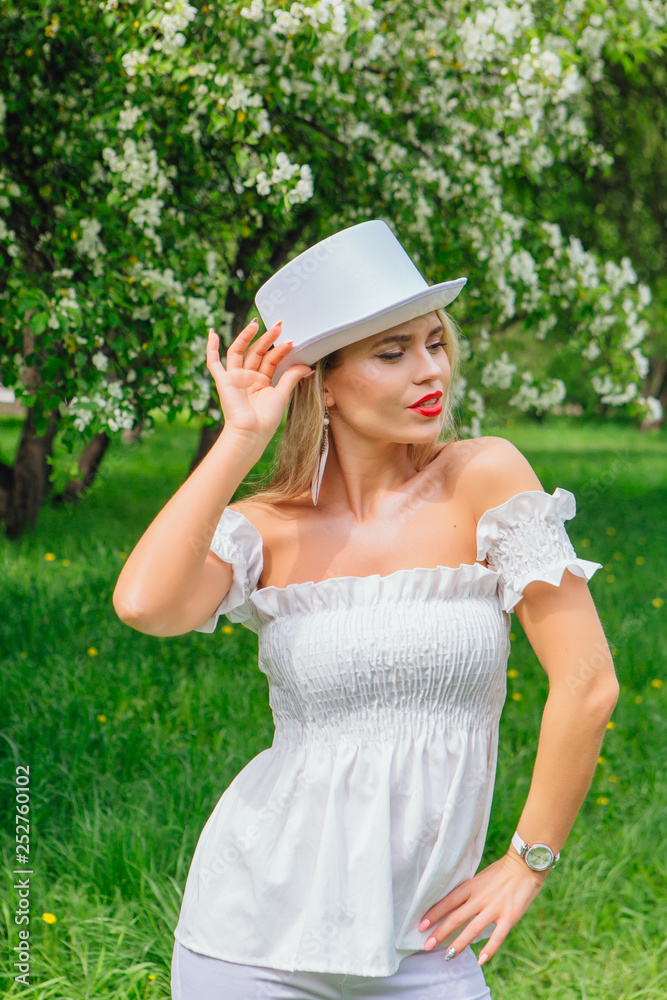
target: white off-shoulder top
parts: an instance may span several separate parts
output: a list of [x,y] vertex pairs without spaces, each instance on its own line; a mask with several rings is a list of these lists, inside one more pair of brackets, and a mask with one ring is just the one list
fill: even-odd
[[[578,558],[562,523],[576,514],[573,493],[557,487],[552,496],[539,490],[522,492],[482,515],[477,527],[477,559],[489,562],[399,570],[386,576],[347,577],[256,589],[263,563],[261,535],[248,519],[227,507],[221,518],[210,548],[233,567],[233,586],[211,619],[197,630],[212,633],[221,614],[259,634],[259,667],[268,678],[275,733],[272,746],[251,760],[224,791],[200,835],[188,877],[174,937],[186,947],[209,957],[273,968],[370,976],[392,976],[405,956],[422,950],[428,935],[417,930],[424,913],[455,886],[476,873],[485,843],[495,778],[499,721],[505,698],[511,612],[529,581],[540,580],[559,586],[566,569],[587,581],[602,564]],[[491,925],[476,940],[490,936]]]

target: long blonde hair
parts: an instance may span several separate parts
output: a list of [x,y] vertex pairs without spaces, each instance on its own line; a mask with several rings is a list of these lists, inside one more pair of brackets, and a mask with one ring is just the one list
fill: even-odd
[[[315,375],[296,383],[288,405],[285,427],[265,485],[266,475],[257,481],[245,480],[248,485],[260,487],[254,492],[247,495],[242,499],[274,504],[295,499],[309,492],[318,461],[322,442],[324,413],[324,383],[326,374],[342,362],[341,350],[337,350],[314,364]],[[440,433],[435,441],[408,446],[408,458],[417,473],[437,456],[446,442],[458,439],[453,416],[460,366],[459,327],[454,320],[443,308],[436,311],[447,337],[445,348],[451,370],[451,376],[443,397],[444,418]]]

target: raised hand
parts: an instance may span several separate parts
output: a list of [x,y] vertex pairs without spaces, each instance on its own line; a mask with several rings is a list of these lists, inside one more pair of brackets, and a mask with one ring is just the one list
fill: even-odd
[[271,345],[281,332],[281,324],[276,324],[267,330],[256,342],[249,346],[258,329],[256,318],[239,333],[227,350],[225,367],[222,363],[219,352],[219,338],[213,329],[209,330],[207,349],[207,366],[214,380],[220,401],[227,433],[237,433],[242,436],[268,442],[278,428],[294,387],[300,379],[314,374],[314,370],[304,364],[293,365],[284,372],[274,388],[271,384],[276,366],[290,352],[293,342],[285,342],[270,350]]

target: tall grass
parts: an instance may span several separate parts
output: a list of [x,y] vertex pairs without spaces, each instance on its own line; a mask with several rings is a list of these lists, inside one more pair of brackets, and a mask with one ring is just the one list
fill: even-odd
[[[110,596],[124,557],[150,520],[183,480],[196,443],[193,427],[164,425],[140,446],[113,445],[99,479],[80,506],[45,509],[37,528],[15,544],[0,540],[0,681],[2,777],[2,922],[7,956],[17,943],[13,806],[15,766],[31,766],[31,986],[15,984],[11,956],[3,967],[5,997],[129,1000],[169,997],[169,965],[182,888],[199,833],[224,788],[251,758],[271,744],[273,731],[265,677],[256,669],[257,637],[243,628],[163,639],[138,634],[116,620]],[[667,996],[664,928],[658,915],[665,902],[667,864],[662,846],[665,811],[665,665],[664,592],[666,435],[611,424],[575,426],[553,418],[543,425],[521,424],[489,430],[510,438],[530,458],[546,491],[561,485],[577,496],[578,513],[567,526],[578,554],[606,564],[589,583],[618,665],[621,695],[593,785],[558,865],[541,894],[485,971],[495,1000],[645,1000]],[[514,616],[509,694],[501,725],[499,768],[484,864],[505,851],[528,790],[547,679]],[[10,455],[15,427],[0,424],[0,453]],[[56,923],[45,923],[42,913],[54,914]]]

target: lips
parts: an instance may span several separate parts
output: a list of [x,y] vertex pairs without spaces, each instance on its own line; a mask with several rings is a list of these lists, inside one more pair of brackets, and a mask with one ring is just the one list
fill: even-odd
[[424,397],[413,404],[408,408],[410,408],[435,406],[443,394],[442,391],[436,391]]

